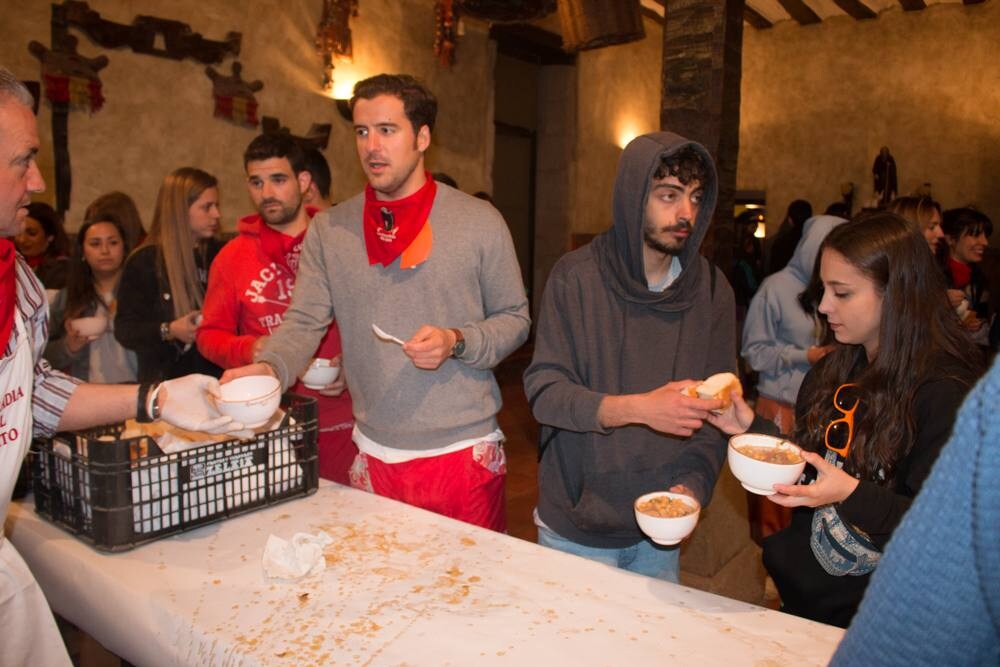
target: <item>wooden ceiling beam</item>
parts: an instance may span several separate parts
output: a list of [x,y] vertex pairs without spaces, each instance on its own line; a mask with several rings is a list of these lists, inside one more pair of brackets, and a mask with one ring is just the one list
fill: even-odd
[[806,25],[820,23],[822,19],[802,0],[779,0],[779,2],[788,14],[801,25]]
[[870,19],[877,18],[877,14],[860,0],[834,0],[835,4],[842,10],[850,16],[857,20]]
[[969,5],[980,4],[986,0],[963,0],[964,5]]
[[765,17],[749,5],[745,5],[743,16],[744,20],[756,29],[764,29],[771,28],[773,24]]
[[644,6],[641,6],[640,9],[641,14],[646,17],[649,18],[661,26],[663,26],[664,22],[664,17],[659,14],[654,10]]
[[902,7],[904,11],[916,11],[921,10],[926,8],[926,4],[924,0],[899,0],[899,2]]

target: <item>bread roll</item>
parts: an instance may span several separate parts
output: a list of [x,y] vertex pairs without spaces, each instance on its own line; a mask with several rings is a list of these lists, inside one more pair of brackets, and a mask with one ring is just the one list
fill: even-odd
[[711,376],[698,385],[692,385],[684,389],[684,393],[692,397],[710,400],[723,400],[722,408],[713,412],[720,412],[729,408],[732,402],[731,397],[734,393],[742,396],[742,386],[737,376],[729,372],[724,372]]

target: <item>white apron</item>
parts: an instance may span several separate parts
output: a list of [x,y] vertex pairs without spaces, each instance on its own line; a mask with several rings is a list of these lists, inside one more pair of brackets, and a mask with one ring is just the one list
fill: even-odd
[[22,317],[15,307],[18,342],[12,356],[0,361],[0,638],[0,665],[15,665],[62,666],[71,664],[64,644],[43,594],[20,555],[4,536],[3,529],[13,488],[30,441],[32,429],[31,407],[34,367],[31,345]]

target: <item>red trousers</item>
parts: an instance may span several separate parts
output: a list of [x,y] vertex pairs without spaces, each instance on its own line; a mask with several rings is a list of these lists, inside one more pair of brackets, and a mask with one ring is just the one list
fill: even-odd
[[359,452],[350,471],[351,486],[463,521],[499,532],[506,532],[505,489],[506,463],[502,445],[498,443],[483,441],[462,450],[438,456],[415,459],[399,463],[388,463]]

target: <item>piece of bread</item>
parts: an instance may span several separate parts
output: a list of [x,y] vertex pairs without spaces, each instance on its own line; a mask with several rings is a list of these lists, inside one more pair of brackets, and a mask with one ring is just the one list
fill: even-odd
[[724,405],[717,413],[729,408],[732,402],[731,397],[734,393],[742,396],[742,387],[738,377],[729,371],[713,375],[706,379],[701,384],[688,386],[683,390],[686,395],[696,398],[722,400]]

